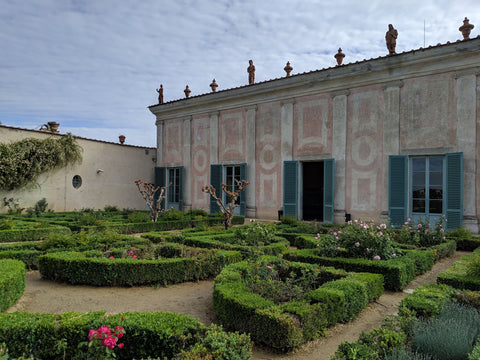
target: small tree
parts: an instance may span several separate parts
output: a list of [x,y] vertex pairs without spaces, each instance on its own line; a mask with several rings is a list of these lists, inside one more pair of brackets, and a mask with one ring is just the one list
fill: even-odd
[[226,206],[224,203],[221,196],[219,198],[216,194],[216,189],[210,185],[206,185],[202,187],[202,191],[209,194],[215,200],[221,211],[223,215],[222,220],[226,230],[230,226],[234,215],[234,209],[239,205],[236,202],[241,193],[249,186],[249,182],[245,180],[239,180],[235,179],[236,186],[234,191],[227,190],[227,185],[223,183],[221,185],[222,189],[226,194],[227,202]]
[[161,211],[161,204],[163,200],[166,196],[166,189],[171,185],[162,187],[158,186],[156,187],[150,183],[146,181],[140,179],[135,181],[135,185],[136,184],[141,195],[145,201],[150,210],[150,218],[153,222],[157,222],[159,212]]

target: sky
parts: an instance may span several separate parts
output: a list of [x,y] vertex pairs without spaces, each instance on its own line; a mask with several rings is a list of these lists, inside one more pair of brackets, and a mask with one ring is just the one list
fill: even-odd
[[292,75],[336,66],[334,55],[340,46],[345,54],[344,64],[387,55],[385,33],[391,23],[398,31],[396,53],[456,41],[463,38],[458,29],[466,16],[474,26],[471,37],[480,35],[480,0],[425,0],[421,1],[403,0],[392,1],[374,0],[275,0],[269,1],[237,0],[0,0],[0,124],[30,129],[38,129],[49,121],[61,123],[58,131],[92,139],[117,142],[119,134],[127,136],[125,144],[156,147],[155,116],[148,110],[148,106],[158,103],[158,85],[163,84],[165,102],[183,99],[186,85],[192,90],[190,97],[211,92],[209,85],[215,77],[219,86],[217,91],[248,85],[248,61],[252,59],[256,68],[255,81],[260,82],[285,76],[284,68],[288,60],[293,68]]

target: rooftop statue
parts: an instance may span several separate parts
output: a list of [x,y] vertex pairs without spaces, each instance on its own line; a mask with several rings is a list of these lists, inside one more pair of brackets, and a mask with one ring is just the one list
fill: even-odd
[[392,24],[389,24],[388,27],[389,29],[386,33],[385,37],[387,49],[389,50],[389,55],[391,55],[396,54],[395,50],[396,44],[396,40],[398,36],[398,31],[394,28]]
[[247,69],[248,74],[249,74],[248,78],[250,86],[252,84],[254,84],[255,76],[255,66],[253,64],[253,60],[249,60],[249,65]]
[[156,90],[158,93],[158,102],[159,104],[163,104],[164,103],[163,96],[163,85],[161,84],[159,89],[156,89]]

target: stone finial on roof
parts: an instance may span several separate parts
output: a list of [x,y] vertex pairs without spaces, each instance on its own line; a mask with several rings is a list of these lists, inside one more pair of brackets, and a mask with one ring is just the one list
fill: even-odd
[[290,77],[290,73],[293,69],[292,65],[291,67],[289,60],[286,64],[285,68],[284,66],[284,70],[286,73],[287,78],[289,75]]
[[249,85],[254,84],[255,78],[255,67],[253,64],[253,60],[249,60],[249,65],[247,69],[247,71],[249,75],[248,77]]
[[462,34],[464,39],[462,40],[466,40],[470,38],[469,37],[471,31],[474,27],[474,25],[469,23],[469,20],[466,16],[464,20],[463,19],[463,24],[460,28],[459,26],[459,32],[460,30]]
[[192,90],[190,90],[188,85],[186,85],[186,87],[184,91],[186,98],[189,98],[191,91]]
[[216,92],[216,88],[218,87],[218,84],[217,84],[215,79],[214,78],[212,82],[209,86],[211,87],[212,91],[212,92]]
[[339,48],[337,53],[334,56],[337,62],[337,66],[343,65],[342,64],[343,60],[345,56],[345,54],[343,53],[341,48]]

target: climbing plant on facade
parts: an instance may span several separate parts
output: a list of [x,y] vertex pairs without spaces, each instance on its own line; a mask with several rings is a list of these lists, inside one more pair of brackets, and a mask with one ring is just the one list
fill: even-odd
[[22,140],[10,143],[0,143],[0,189],[5,190],[11,190],[24,187],[35,182],[39,175],[54,169],[60,168],[82,162],[82,149],[77,143],[72,134],[68,133],[57,139],[51,137],[44,139],[27,138]]

